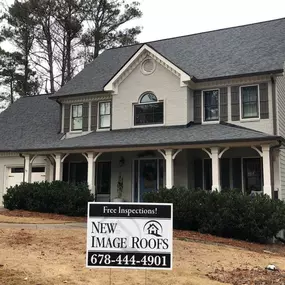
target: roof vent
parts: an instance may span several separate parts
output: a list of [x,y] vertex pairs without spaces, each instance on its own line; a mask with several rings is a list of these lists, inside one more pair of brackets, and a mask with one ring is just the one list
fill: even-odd
[[141,70],[143,74],[148,75],[152,74],[155,71],[156,65],[155,61],[152,59],[147,59],[143,61],[141,65]]

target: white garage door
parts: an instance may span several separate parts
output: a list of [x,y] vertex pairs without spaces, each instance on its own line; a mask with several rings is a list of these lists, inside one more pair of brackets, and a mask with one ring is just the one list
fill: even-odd
[[[8,168],[7,175],[8,174],[6,186],[8,188],[17,184],[19,184],[23,182],[23,176],[24,168],[20,167],[15,167],[11,168]],[[45,167],[32,167],[31,183],[32,182],[37,182],[44,181],[45,179]]]

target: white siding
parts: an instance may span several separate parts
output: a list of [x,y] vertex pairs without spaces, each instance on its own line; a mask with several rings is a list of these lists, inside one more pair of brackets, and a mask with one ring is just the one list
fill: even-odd
[[182,125],[188,123],[187,118],[187,87],[180,87],[180,80],[177,76],[158,63],[157,63],[155,72],[150,75],[145,75],[141,73],[139,64],[118,87],[118,94],[113,96],[112,123],[112,129],[125,129],[133,127],[133,104],[138,102],[138,100],[141,94],[147,91],[152,91],[157,96],[158,100],[164,100],[164,121],[165,125]]
[[[6,157],[0,157],[0,186],[1,184],[0,191],[0,206],[2,206],[3,198],[3,196],[6,192],[6,186],[7,172],[7,168],[12,167],[24,167],[24,159],[18,156],[8,156]],[[44,157],[38,157],[33,161],[33,166],[46,166],[46,161]],[[49,170],[47,166],[46,169],[46,179],[49,179]]]
[[[285,78],[283,75],[282,77],[278,77],[276,81],[277,97],[277,105],[278,125],[278,135],[285,137]],[[280,181],[281,191],[280,196],[282,200],[285,200],[285,149],[281,149],[280,152]]]

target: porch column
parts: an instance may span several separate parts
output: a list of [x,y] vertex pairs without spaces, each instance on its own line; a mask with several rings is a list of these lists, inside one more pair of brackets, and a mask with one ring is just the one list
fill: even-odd
[[56,154],[54,158],[55,160],[55,180],[57,180],[61,181],[62,179],[62,168],[63,170],[62,155],[60,154]]
[[32,166],[31,161],[31,157],[30,155],[26,155],[24,156],[25,161],[24,178],[24,182],[29,183],[31,183],[31,170]]
[[166,188],[171,189],[174,185],[174,175],[173,158],[173,150],[171,149],[166,149],[165,151],[166,169]]
[[219,147],[212,147],[211,150],[212,168],[212,191],[221,191],[220,178],[220,164],[219,151]]
[[270,153],[270,145],[263,145],[261,146],[262,150],[263,166],[263,190],[264,194],[266,194],[271,198],[272,198],[272,194],[271,177],[271,172]]
[[87,181],[89,189],[91,192],[91,193],[95,195],[95,166],[94,157],[94,153],[90,152],[92,153],[87,153],[88,170],[87,171]]

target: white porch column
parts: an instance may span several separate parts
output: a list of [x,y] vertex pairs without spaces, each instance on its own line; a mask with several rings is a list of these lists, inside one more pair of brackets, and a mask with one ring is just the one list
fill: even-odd
[[31,157],[32,156],[28,155],[23,156],[25,157],[25,165],[24,174],[25,172],[24,178],[24,182],[29,183],[31,183],[31,170],[32,166],[31,161]]
[[272,198],[272,194],[271,177],[271,171],[270,152],[270,145],[263,145],[261,146],[262,150],[263,166],[263,190],[264,194],[268,194],[267,195]]
[[62,167],[63,169],[62,160],[62,155],[60,154],[56,154],[54,158],[55,158],[55,180],[57,180],[61,181],[62,179]]
[[87,171],[87,181],[89,189],[91,192],[91,193],[95,195],[95,166],[94,157],[94,153],[90,152],[92,153],[87,153],[88,170]]
[[212,191],[221,191],[220,178],[220,164],[219,151],[219,147],[212,147],[211,149],[212,167]]
[[171,189],[174,185],[174,175],[173,158],[173,150],[171,149],[166,149],[165,151],[166,169],[166,188]]

